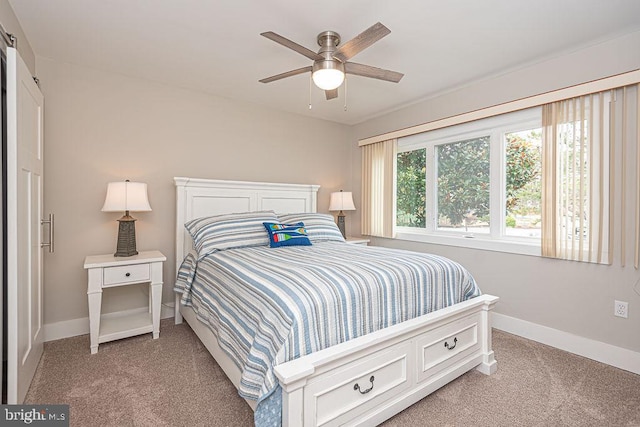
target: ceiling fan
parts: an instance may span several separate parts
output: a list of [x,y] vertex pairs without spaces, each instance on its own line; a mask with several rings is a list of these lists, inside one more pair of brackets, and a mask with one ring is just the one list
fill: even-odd
[[285,78],[312,71],[312,78],[317,87],[325,91],[327,101],[338,97],[338,89],[344,81],[345,73],[398,83],[405,74],[347,61],[391,32],[387,27],[379,22],[339,47],[341,39],[338,33],[331,31],[324,31],[317,36],[317,42],[320,47],[317,53],[273,32],[265,32],[260,35],[291,49],[314,61],[313,65],[289,71],[259,80],[262,83],[268,83]]

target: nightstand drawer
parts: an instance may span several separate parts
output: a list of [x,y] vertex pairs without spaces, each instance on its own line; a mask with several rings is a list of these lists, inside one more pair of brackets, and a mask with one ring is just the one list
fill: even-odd
[[370,243],[370,239],[354,237],[346,237],[346,242],[350,244],[361,245],[366,246]]
[[143,264],[136,264],[124,266],[110,267],[105,267],[103,270],[103,285],[104,287],[116,285],[124,283],[135,282],[141,282],[150,280],[150,265],[147,263]]

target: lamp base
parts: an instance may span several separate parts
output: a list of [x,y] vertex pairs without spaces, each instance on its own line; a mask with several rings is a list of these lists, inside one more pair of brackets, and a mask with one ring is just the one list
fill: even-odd
[[136,219],[128,215],[126,215],[119,219],[119,229],[117,243],[117,249],[114,255],[116,257],[127,257],[139,254],[136,248],[135,223]]
[[346,239],[345,224],[345,216],[341,210],[340,212],[337,218],[338,218],[338,222],[337,224],[340,231],[345,239]]

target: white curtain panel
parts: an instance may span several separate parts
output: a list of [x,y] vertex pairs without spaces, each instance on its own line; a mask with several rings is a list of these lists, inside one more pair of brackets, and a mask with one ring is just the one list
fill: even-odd
[[395,180],[397,140],[393,139],[377,143],[362,146],[362,194],[361,233],[365,235],[394,238],[395,218]]
[[[640,188],[640,132],[638,128],[638,85],[609,90],[560,101],[544,105],[542,114],[543,132],[542,185],[542,256],[597,263],[612,264],[615,254],[623,267],[626,259],[627,237],[635,235],[635,265],[638,269],[640,230],[640,198],[637,193]],[[635,218],[634,226],[627,218],[628,208],[633,210]]]

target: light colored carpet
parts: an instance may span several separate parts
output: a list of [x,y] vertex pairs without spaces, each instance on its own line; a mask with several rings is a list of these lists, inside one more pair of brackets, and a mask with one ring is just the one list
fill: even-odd
[[[160,338],[152,341],[150,334],[100,345],[98,354],[90,355],[88,335],[46,343],[43,357],[25,403],[41,404],[70,403],[71,426],[253,426],[253,413],[237,393],[222,371],[186,324],[176,326],[168,319],[162,321]],[[496,330],[493,336],[494,349],[498,363],[498,372],[489,377],[472,370],[386,422],[386,426],[640,426],[640,376]]]

